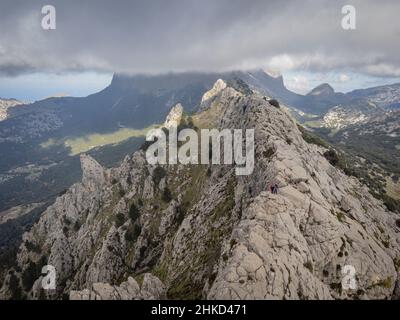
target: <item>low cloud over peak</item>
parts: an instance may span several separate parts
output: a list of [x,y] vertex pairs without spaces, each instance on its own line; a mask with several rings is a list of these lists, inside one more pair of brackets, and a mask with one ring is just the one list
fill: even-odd
[[[124,1],[113,2],[102,0],[77,2],[56,0],[51,2],[56,8],[57,30],[42,30],[41,25],[43,1],[4,1],[0,2],[0,28],[7,31],[0,36],[0,73],[10,75],[32,72],[94,71],[134,73],[163,73],[171,71],[221,71],[237,69],[251,69],[261,67],[272,72],[282,72],[294,70],[323,71],[343,70],[387,77],[400,75],[400,24],[397,16],[400,11],[400,3],[396,0],[383,2],[370,0],[356,1],[272,1],[258,0],[252,1],[236,0],[202,1],[180,0]],[[346,4],[352,4],[356,9],[357,29],[345,31],[341,27],[341,7]]]

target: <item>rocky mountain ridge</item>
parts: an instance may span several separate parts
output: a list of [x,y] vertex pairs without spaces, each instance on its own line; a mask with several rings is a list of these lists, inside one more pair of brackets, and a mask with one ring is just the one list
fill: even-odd
[[[75,299],[135,299],[164,297],[178,299],[204,298],[209,299],[381,299],[399,297],[398,273],[400,254],[400,220],[371,195],[366,187],[329,164],[323,155],[326,149],[305,142],[293,119],[281,108],[270,105],[265,97],[256,93],[244,94],[227,85],[206,98],[211,101],[208,108],[192,117],[195,126],[202,127],[255,129],[255,168],[252,175],[237,177],[233,166],[217,165],[196,165],[152,166],[147,163],[143,149],[126,158],[119,168],[106,169],[89,156],[81,155],[83,180],[72,187],[44,212],[39,221],[23,238],[16,267],[9,271],[0,290],[1,297],[26,296],[31,299],[69,297]],[[57,271],[57,290],[42,291],[40,269],[43,264],[53,265]],[[357,289],[345,290],[341,285],[344,266],[352,265],[356,272]],[[279,184],[279,194],[269,193],[271,183]],[[149,281],[155,294],[146,294]]]

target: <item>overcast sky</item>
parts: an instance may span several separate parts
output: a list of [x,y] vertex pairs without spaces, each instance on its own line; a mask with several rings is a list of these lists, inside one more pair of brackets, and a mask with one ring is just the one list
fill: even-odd
[[[162,73],[172,71],[220,71],[224,70],[262,68],[271,72],[283,74],[287,85],[300,93],[306,91],[322,77],[344,91],[357,85],[364,86],[368,83],[384,83],[398,81],[400,74],[400,1],[348,0],[344,1],[312,0],[273,1],[261,0],[153,0],[141,1],[71,0],[67,1],[0,0],[0,96],[6,92],[1,86],[13,77],[17,92],[19,80],[27,84],[27,74],[46,83],[46,77],[58,77],[61,88],[65,77],[67,80],[65,91],[76,91],[71,83],[71,75],[76,76],[74,84],[81,88],[85,86],[84,82],[94,74],[99,75],[99,81],[89,82],[86,90],[92,90],[107,82],[113,72],[138,73]],[[356,7],[356,30],[344,30],[341,26],[341,7],[347,3]],[[56,30],[43,30],[41,26],[41,9],[46,3],[56,7]]]

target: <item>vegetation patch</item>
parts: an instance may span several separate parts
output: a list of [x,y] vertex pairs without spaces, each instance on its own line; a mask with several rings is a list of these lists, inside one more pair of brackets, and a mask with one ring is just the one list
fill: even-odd
[[155,127],[154,125],[147,128],[141,129],[122,128],[112,133],[102,134],[91,134],[87,135],[77,138],[68,138],[64,140],[59,142],[55,142],[54,140],[50,140],[42,144],[42,148],[48,148],[58,143],[63,143],[65,147],[70,148],[70,155],[73,156],[81,153],[86,152],[96,147],[119,143],[130,138],[144,137],[146,135],[147,131]]
[[162,199],[165,203],[169,203],[172,199],[172,194],[168,187],[165,187],[162,194]]
[[375,285],[380,286],[387,289],[391,289],[392,285],[393,285],[393,281],[391,276],[388,277],[384,279],[379,281],[379,282]]
[[115,223],[117,228],[121,227],[125,222],[125,218],[124,214],[120,213],[117,213],[115,217]]
[[318,145],[318,146],[326,148],[330,148],[330,145],[325,141],[316,135],[307,130],[302,126],[298,124],[297,123],[298,128],[300,131],[302,135],[302,137],[307,143],[312,144]]
[[125,240],[129,242],[134,243],[137,239],[139,236],[141,232],[141,227],[139,223],[135,222],[134,224],[130,224],[125,234]]
[[47,260],[45,256],[43,256],[38,263],[36,263],[32,261],[29,262],[28,266],[22,273],[22,283],[25,290],[25,291],[29,291],[32,287],[35,281],[39,278],[41,274],[41,270],[42,266],[47,264]]
[[337,211],[339,212],[336,212],[336,216],[339,221],[341,222],[345,222],[345,216],[341,211]]
[[276,108],[280,108],[280,102],[279,104],[278,100],[274,99],[270,99],[269,101],[268,99],[269,104],[275,107]]
[[133,222],[134,222],[138,219],[140,215],[140,211],[138,207],[135,203],[132,203],[129,210],[129,216],[132,221]]
[[304,263],[304,267],[306,267],[312,274],[313,270],[313,266],[311,261],[306,261],[308,262]]
[[167,174],[166,170],[162,167],[161,166],[157,166],[154,170],[153,172],[152,179],[154,183],[157,187],[160,182]]

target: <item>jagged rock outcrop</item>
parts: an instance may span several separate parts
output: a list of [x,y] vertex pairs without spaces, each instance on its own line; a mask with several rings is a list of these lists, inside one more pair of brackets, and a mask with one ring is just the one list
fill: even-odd
[[141,287],[133,277],[128,277],[127,281],[122,282],[120,286],[112,286],[107,283],[93,283],[91,290],[87,289],[80,291],[71,291],[69,296],[70,300],[144,300],[142,299],[151,300],[165,299],[165,288],[159,279],[149,274],[144,274]]
[[[399,294],[400,236],[395,214],[387,210],[357,179],[347,176],[324,158],[322,148],[305,142],[295,122],[283,109],[271,106],[261,95],[241,93],[228,86],[216,91],[207,108],[191,118],[197,127],[207,127],[255,130],[255,169],[249,176],[236,176],[233,165],[188,165],[152,166],[147,163],[143,149],[127,157],[119,168],[105,169],[88,156],[81,156],[84,181],[73,186],[45,211],[38,223],[26,234],[18,254],[18,266],[9,272],[0,294],[8,299],[19,286],[30,299],[40,297],[40,274],[34,272],[44,261],[57,269],[57,289],[49,297],[58,298],[66,295],[76,299],[138,299],[167,297],[177,299],[205,298],[210,299],[371,299],[397,298]],[[342,287],[343,270],[352,265],[355,271],[356,289]],[[154,279],[155,284],[138,288],[136,279]],[[270,192],[270,186],[276,183],[280,187],[277,195]],[[145,291],[156,289],[157,294],[145,295],[143,287],[151,287]]]
[[183,106],[179,103],[173,107],[170,111],[165,121],[164,126],[164,127],[168,129],[172,127],[177,127],[179,124],[181,120],[183,112]]
[[225,81],[221,79],[218,79],[215,83],[213,87],[202,96],[201,103],[201,110],[207,109],[211,104],[213,100],[214,96],[215,97],[223,90],[227,87],[227,85]]

